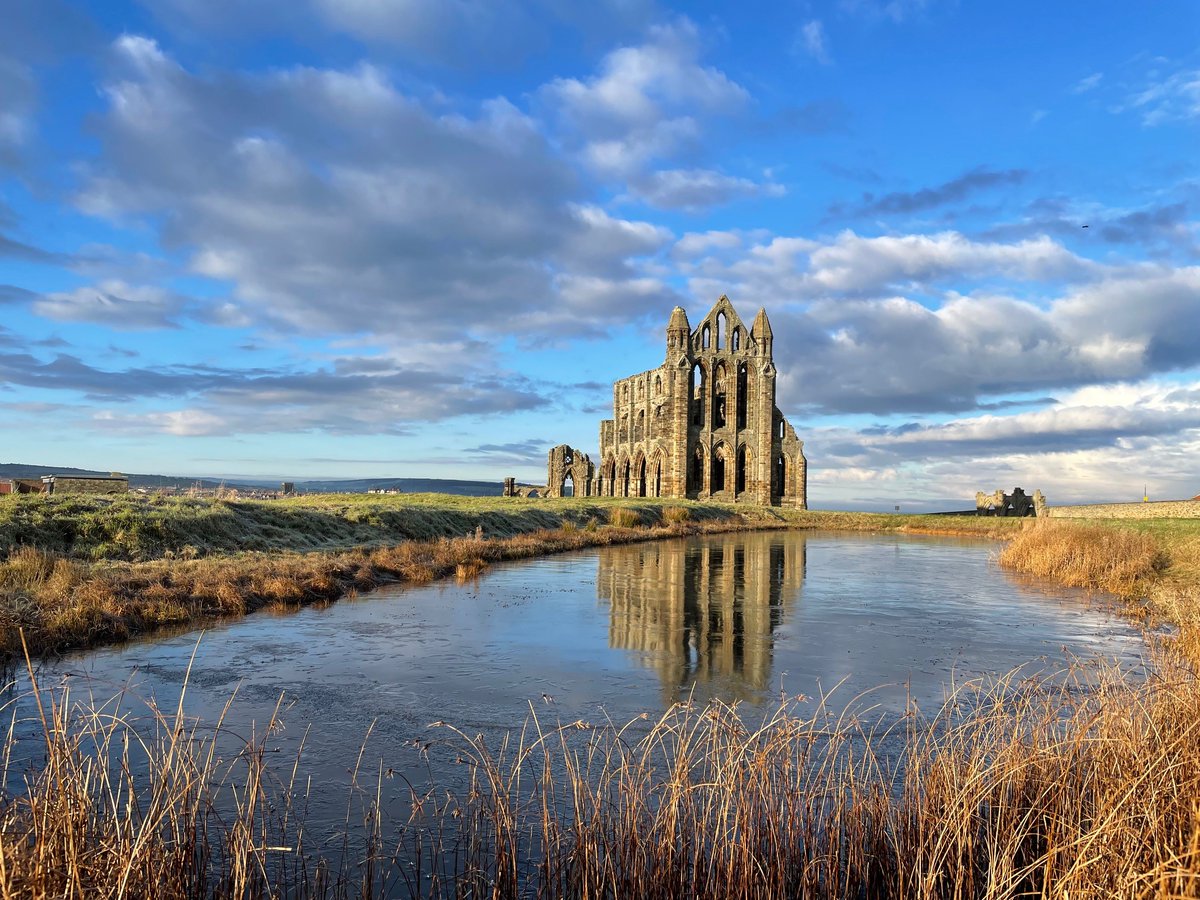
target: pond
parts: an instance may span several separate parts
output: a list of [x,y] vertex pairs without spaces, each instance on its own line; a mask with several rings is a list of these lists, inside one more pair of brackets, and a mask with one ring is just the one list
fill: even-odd
[[[428,749],[430,722],[449,721],[470,735],[499,733],[520,726],[532,712],[545,721],[625,722],[646,711],[653,717],[680,699],[741,701],[746,716],[766,716],[783,694],[816,697],[835,688],[831,703],[838,707],[862,692],[881,714],[900,716],[910,701],[934,713],[952,683],[1025,665],[1031,674],[1099,656],[1138,666],[1144,647],[1139,632],[1118,616],[1113,602],[1006,573],[993,560],[996,544],[916,536],[757,532],[617,546],[495,566],[472,583],[389,588],[321,608],[257,615],[192,632],[88,652],[41,665],[42,685],[69,684],[76,702],[90,693],[102,701],[121,691],[172,710],[187,678],[187,711],[213,722],[236,690],[225,724],[243,737],[263,728],[282,697],[281,727],[268,743],[286,765],[304,740],[304,769],[316,783],[310,816],[337,822],[345,815],[347,774],[369,732],[366,758],[415,782],[444,776]],[[404,802],[398,779],[393,800]]]

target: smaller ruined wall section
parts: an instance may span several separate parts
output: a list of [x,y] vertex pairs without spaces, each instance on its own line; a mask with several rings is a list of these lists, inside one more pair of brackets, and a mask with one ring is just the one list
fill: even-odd
[[1045,512],[1046,516],[1052,518],[1116,518],[1133,519],[1160,518],[1200,518],[1200,501],[1195,500],[1177,501],[1134,502],[1127,503],[1048,507]]

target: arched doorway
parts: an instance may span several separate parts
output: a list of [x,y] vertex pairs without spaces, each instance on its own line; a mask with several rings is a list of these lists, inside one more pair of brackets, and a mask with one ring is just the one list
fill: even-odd
[[575,492],[574,489],[574,479],[572,474],[569,470],[565,476],[562,484],[560,487],[560,496],[565,497],[573,497]]
[[641,457],[636,471],[637,487],[637,495],[644,498],[647,494],[647,470],[645,458]]
[[710,491],[713,495],[720,491],[724,491],[726,487],[726,459],[728,452],[726,445],[721,444],[714,450],[711,462],[710,485]]
[[726,424],[726,368],[724,363],[719,363],[714,370],[712,380],[712,395],[713,399],[712,424],[712,429],[723,428]]
[[748,384],[748,368],[746,363],[740,363],[737,368],[736,383],[736,426],[739,430],[747,428],[748,404],[749,397]]
[[746,490],[749,453],[747,447],[744,445],[739,448],[737,455],[735,481],[735,496],[744,493]]
[[688,474],[688,482],[687,491],[690,493],[698,493],[703,489],[704,481],[704,453],[702,445],[697,445],[689,461]]

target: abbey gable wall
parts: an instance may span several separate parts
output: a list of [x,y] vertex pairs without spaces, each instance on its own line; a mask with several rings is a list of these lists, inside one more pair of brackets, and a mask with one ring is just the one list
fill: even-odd
[[773,336],[765,311],[760,309],[751,327],[746,326],[726,296],[722,296],[693,331],[683,308],[675,307],[667,327],[665,363],[657,368],[616,381],[613,392],[613,418],[600,422],[600,464],[590,493],[599,496],[674,497],[807,508],[807,474],[802,442],[776,406]]

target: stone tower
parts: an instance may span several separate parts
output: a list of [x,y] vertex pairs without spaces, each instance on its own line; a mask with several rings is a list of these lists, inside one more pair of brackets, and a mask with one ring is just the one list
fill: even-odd
[[806,462],[800,441],[775,404],[776,371],[773,360],[773,335],[764,309],[760,309],[751,328],[747,328],[726,296],[721,297],[694,331],[683,308],[674,308],[666,329],[666,359],[662,366],[614,383],[613,419],[600,422],[600,467],[592,490],[595,495],[707,498],[729,502],[806,507]]

